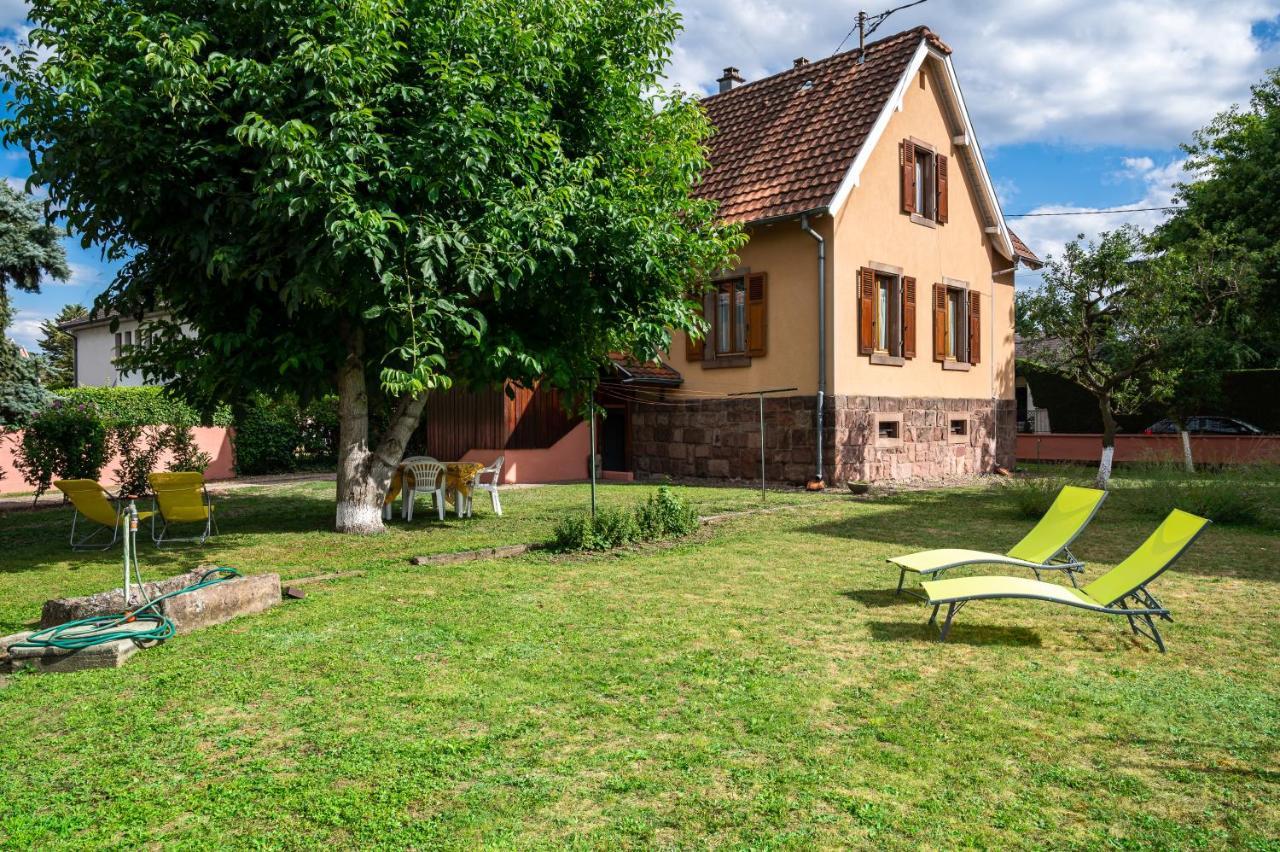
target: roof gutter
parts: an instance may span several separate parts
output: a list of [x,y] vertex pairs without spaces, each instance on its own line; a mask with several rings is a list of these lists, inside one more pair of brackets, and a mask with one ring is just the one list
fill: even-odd
[[824,405],[827,386],[826,367],[826,262],[825,239],[810,226],[808,213],[801,215],[800,228],[817,242],[818,282],[818,387],[816,401],[816,477],[809,483],[817,489],[823,488],[824,474],[823,452],[824,436]]

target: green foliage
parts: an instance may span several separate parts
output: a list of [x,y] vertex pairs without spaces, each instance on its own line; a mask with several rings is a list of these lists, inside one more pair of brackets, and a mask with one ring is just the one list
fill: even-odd
[[171,425],[163,427],[162,440],[173,456],[168,467],[169,471],[196,472],[203,473],[213,461],[211,456],[198,448],[191,427],[186,425]]
[[301,429],[300,453],[303,458],[311,462],[331,463],[336,461],[338,453],[339,430],[338,403],[337,397],[330,395],[312,401],[303,407],[299,413],[299,422]]
[[17,346],[10,341],[0,337],[0,430],[20,428],[48,404],[52,397],[42,386],[39,380],[39,364],[36,358],[24,356]]
[[52,390],[59,390],[72,387],[75,382],[75,337],[60,328],[60,324],[85,317],[88,313],[85,307],[77,303],[64,306],[55,317],[43,320],[40,324],[41,334],[39,346],[44,358],[45,375],[43,384]]
[[1235,331],[1241,340],[1260,352],[1268,366],[1280,366],[1280,312],[1274,308],[1280,298],[1280,208],[1275,204],[1272,189],[1280,184],[1280,69],[1273,69],[1253,90],[1248,107],[1232,107],[1195,134],[1193,142],[1183,147],[1189,155],[1187,166],[1188,181],[1180,185],[1176,201],[1183,205],[1156,233],[1161,249],[1178,249],[1212,238],[1239,249],[1248,256],[1258,275],[1244,291]]
[[150,426],[209,423],[216,426],[230,426],[232,420],[229,408],[220,406],[206,422],[191,406],[169,394],[162,388],[150,386],[132,387],[79,387],[63,389],[58,394],[70,404],[93,403],[111,423]]
[[158,469],[160,458],[165,449],[164,436],[159,428],[121,422],[112,428],[110,439],[111,447],[118,455],[118,468],[116,474],[117,491],[121,496],[140,497],[150,492],[148,475]]
[[27,481],[36,486],[38,496],[50,488],[54,478],[98,479],[108,457],[108,431],[101,414],[92,403],[69,404],[56,400],[25,425],[15,465]]
[[277,402],[258,394],[247,403],[236,408],[234,438],[236,472],[242,475],[251,475],[288,472],[297,469],[296,453],[303,440],[303,430],[300,425],[296,403],[291,400]]
[[664,485],[643,504],[636,509],[636,522],[641,539],[648,540],[681,537],[691,534],[698,528],[698,519],[696,510],[679,497],[670,487]]
[[726,267],[745,239],[739,227],[719,224],[713,203],[694,197],[710,129],[694,97],[666,93],[660,79],[680,17],[665,0],[462,0],[456,4],[313,0],[236,4],[160,0],[142,5],[34,0],[28,8],[31,47],[2,60],[15,105],[0,125],[6,143],[32,153],[33,179],[47,187],[70,227],[123,265],[98,307],[134,314],[163,305],[173,312],[123,364],[169,382],[199,406],[292,390],[306,400],[331,392],[344,364],[359,371],[342,391],[353,402],[375,383],[404,408],[385,438],[404,439],[420,414],[408,400],[454,381],[515,380],[572,389],[593,383],[610,350],[651,354],[668,344],[668,328],[690,329],[700,322],[687,293],[712,271]]
[[1056,476],[1035,476],[1033,477],[1018,477],[1007,481],[1000,487],[1000,492],[1005,501],[1019,517],[1038,520],[1045,514],[1064,486],[1069,485],[1081,485],[1089,487],[1092,483]]
[[577,514],[564,517],[556,526],[552,540],[552,549],[563,552],[606,550],[638,542],[684,537],[696,531],[699,525],[697,511],[667,486],[663,486],[643,503],[631,509],[613,508],[600,508],[594,517],[587,514]]
[[59,230],[46,222],[41,205],[4,183],[0,185],[0,338],[13,318],[7,289],[10,284],[25,292],[38,292],[43,276],[65,281],[70,274]]
[[1143,483],[1124,495],[1135,513],[1154,518],[1164,518],[1174,507],[1206,517],[1217,523],[1280,529],[1280,491],[1275,486],[1276,466],[1232,466],[1187,473],[1178,462],[1136,464],[1129,469],[1128,476]]

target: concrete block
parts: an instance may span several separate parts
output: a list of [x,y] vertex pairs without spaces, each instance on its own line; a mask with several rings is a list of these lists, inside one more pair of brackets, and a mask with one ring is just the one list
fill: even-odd
[[[76,620],[119,613],[126,609],[123,588],[116,588],[108,591],[81,597],[47,600],[43,606],[40,624],[41,629]],[[144,584],[147,598],[151,599],[197,582],[201,575],[212,566],[202,566],[186,573]],[[133,607],[144,603],[144,597],[135,590],[131,595]]]
[[173,621],[178,634],[184,634],[206,627],[222,623],[238,616],[260,613],[281,602],[280,578],[278,574],[256,574],[221,582],[194,592],[167,599],[161,606],[163,613]]
[[[122,666],[142,647],[132,639],[121,639],[116,641],[77,650],[34,648],[15,648],[8,652],[8,666],[11,671],[28,669],[40,672],[67,672],[101,668],[117,668]],[[136,622],[111,629],[129,632],[138,632],[151,629],[154,625],[149,622]],[[25,638],[32,633],[28,632],[0,640],[6,646]],[[89,631],[88,627],[80,628],[70,628],[64,635],[73,635],[78,631]]]

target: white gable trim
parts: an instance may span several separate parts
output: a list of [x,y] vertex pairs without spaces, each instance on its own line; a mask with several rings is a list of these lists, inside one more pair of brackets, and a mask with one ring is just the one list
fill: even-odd
[[960,148],[959,155],[968,162],[969,171],[977,177],[980,201],[985,201],[987,223],[997,230],[992,235],[1001,254],[1011,260],[1014,256],[1014,250],[994,188],[984,162],[950,57],[929,47],[928,43],[923,39],[894,90],[891,94],[871,130],[828,205],[831,216],[837,216],[854,188],[859,185],[861,174],[873,152],[880,143],[894,112],[901,111],[907,89],[916,76],[926,59],[932,59],[945,70],[944,96],[949,99],[959,118],[967,143]]

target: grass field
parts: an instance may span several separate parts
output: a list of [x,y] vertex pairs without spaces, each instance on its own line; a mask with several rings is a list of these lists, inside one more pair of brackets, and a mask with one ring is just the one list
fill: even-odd
[[[1272,604],[1280,586],[1280,534],[1249,527],[1216,524],[1154,589],[1174,613],[1165,656],[1131,635],[1122,621],[1046,605],[975,603],[960,615],[947,645],[933,643],[922,604],[893,596],[889,555],[934,545],[1006,548],[1029,526],[1000,490],[977,488],[912,492],[860,501],[841,495],[771,494],[787,510],[727,520],[677,544],[588,557],[540,555],[443,567],[411,568],[411,555],[546,538],[557,517],[586,503],[585,487],[559,486],[504,493],[506,517],[421,523],[369,540],[331,535],[331,483],[228,491],[219,510],[224,535],[205,549],[141,553],[153,578],[206,561],[291,577],[359,569],[363,575],[307,586],[308,598],[145,650],[121,670],[9,677],[0,694],[0,844],[10,847],[477,847],[1159,847],[1280,848],[1280,624]],[[24,628],[47,598],[116,585],[119,553],[74,557],[64,550],[68,513],[53,510],[0,516],[0,633]],[[1132,484],[1112,498],[1075,550],[1096,577],[1155,526],[1128,498],[1142,488]],[[680,488],[704,513],[756,506],[759,497],[748,490]],[[609,505],[639,500],[651,488],[612,485],[601,490]]]

